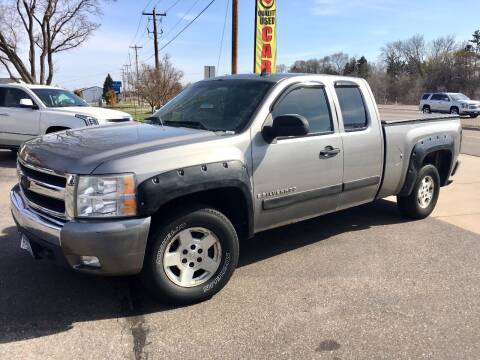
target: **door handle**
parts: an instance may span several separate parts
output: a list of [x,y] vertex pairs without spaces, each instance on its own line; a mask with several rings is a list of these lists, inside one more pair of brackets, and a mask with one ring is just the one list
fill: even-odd
[[335,148],[331,146],[326,146],[320,153],[320,158],[328,158],[333,157],[339,154],[341,150],[339,148]]

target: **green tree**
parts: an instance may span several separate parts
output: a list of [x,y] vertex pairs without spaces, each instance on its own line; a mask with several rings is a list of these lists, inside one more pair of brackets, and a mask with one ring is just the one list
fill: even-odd
[[362,78],[368,78],[369,74],[369,65],[367,60],[363,55],[357,62],[357,75]]
[[108,74],[104,82],[103,87],[103,98],[106,99],[107,99],[107,93],[112,90],[113,90],[113,80],[110,74]]

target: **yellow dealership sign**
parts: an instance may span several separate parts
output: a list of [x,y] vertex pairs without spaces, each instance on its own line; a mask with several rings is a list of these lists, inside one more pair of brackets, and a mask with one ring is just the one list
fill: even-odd
[[262,72],[269,73],[276,73],[276,52],[277,48],[276,43],[276,0],[256,0],[255,28],[255,54],[254,61],[255,73],[261,74]]

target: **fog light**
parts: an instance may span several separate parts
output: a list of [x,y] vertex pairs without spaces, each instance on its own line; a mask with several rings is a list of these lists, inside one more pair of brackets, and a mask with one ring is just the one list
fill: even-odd
[[98,258],[93,256],[80,256],[80,261],[82,265],[90,267],[101,268],[101,265]]

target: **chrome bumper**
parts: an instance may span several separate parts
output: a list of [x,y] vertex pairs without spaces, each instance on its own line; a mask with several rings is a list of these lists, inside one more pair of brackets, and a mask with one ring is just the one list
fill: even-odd
[[[59,263],[65,260],[68,266],[79,272],[101,275],[127,275],[139,273],[142,268],[150,226],[151,217],[145,218],[121,219],[109,221],[72,221],[61,223],[40,214],[29,207],[23,198],[20,187],[17,185],[10,191],[11,210],[19,231],[27,236],[33,243],[53,250],[63,258]],[[94,256],[98,258],[101,264],[101,268],[92,268],[81,264],[81,256]]]
[[19,227],[51,244],[55,246],[61,246],[60,235],[62,228],[63,227],[56,222],[50,221],[45,217],[40,216],[38,213],[33,211],[29,208],[21,195],[19,186],[17,184],[10,192],[11,211],[14,218]]

